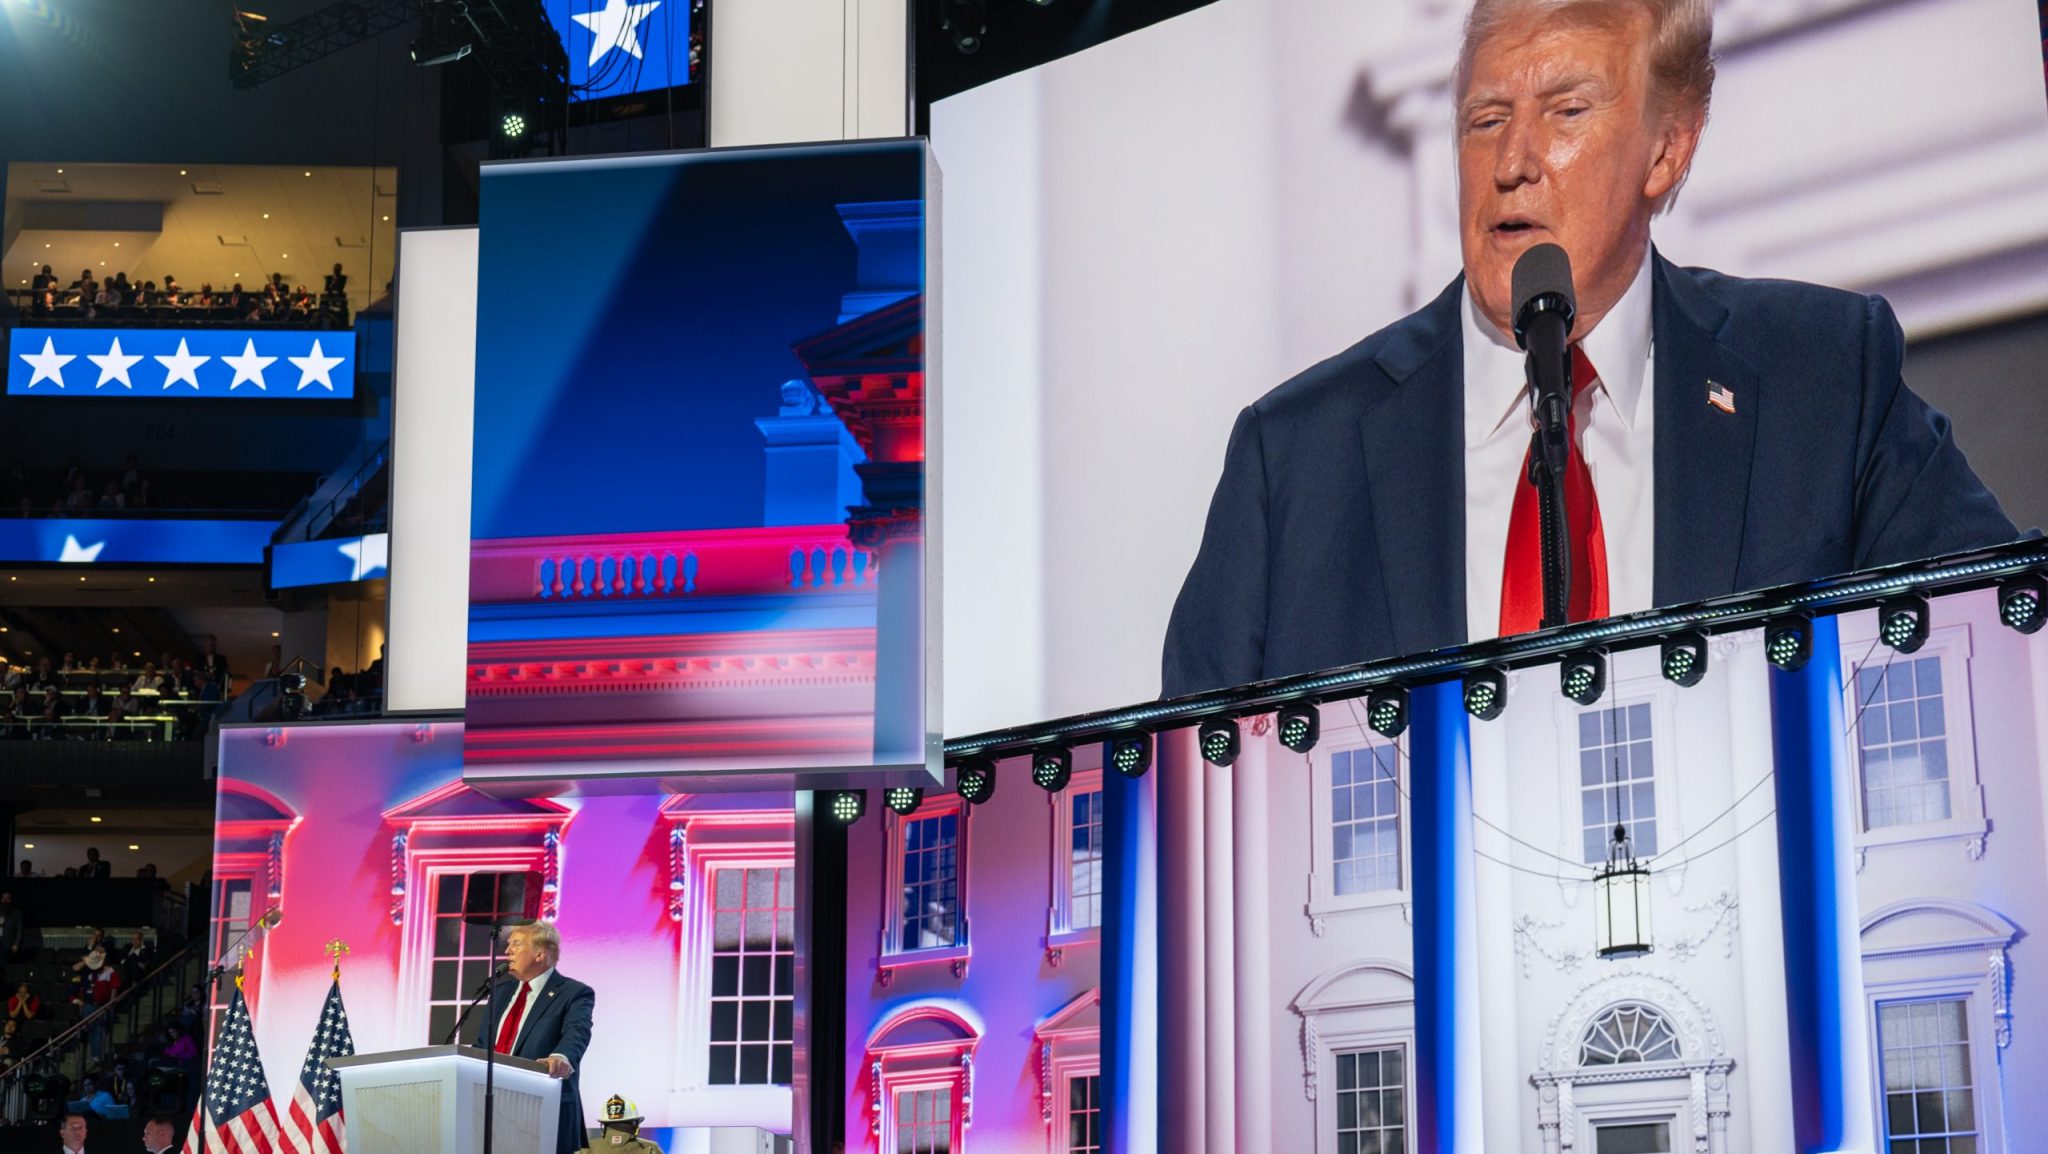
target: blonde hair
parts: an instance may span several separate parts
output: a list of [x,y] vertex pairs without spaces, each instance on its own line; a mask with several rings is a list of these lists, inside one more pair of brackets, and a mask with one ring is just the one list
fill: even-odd
[[547,950],[551,962],[559,963],[561,955],[561,936],[553,924],[541,921],[534,921],[512,927],[512,933],[525,935],[529,945]]
[[1461,99],[1467,88],[1475,47],[1513,18],[1525,12],[1554,16],[1581,9],[1608,8],[1627,3],[1641,4],[1651,15],[1650,70],[1653,94],[1667,110],[1695,111],[1703,122],[1709,107],[1715,76],[1712,39],[1713,29],[1712,0],[1476,0],[1467,18],[1454,77],[1454,93]]

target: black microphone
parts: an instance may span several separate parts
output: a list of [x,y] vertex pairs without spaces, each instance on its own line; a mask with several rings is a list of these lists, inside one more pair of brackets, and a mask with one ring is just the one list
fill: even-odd
[[497,980],[509,973],[509,964],[503,964],[477,986],[475,995],[464,1008],[451,1028],[443,1044],[454,1044],[469,1016],[490,993]]
[[1514,303],[1514,335],[1518,345],[1528,352],[1527,371],[1538,428],[1547,432],[1555,427],[1563,447],[1570,406],[1570,369],[1568,345],[1576,310],[1570,262],[1565,250],[1554,243],[1534,245],[1519,258],[1512,271],[1512,296]]
[[477,989],[480,994],[487,990],[501,978],[509,974],[509,963],[501,965],[477,985]]
[[1546,628],[1565,624],[1569,618],[1570,591],[1573,579],[1568,520],[1564,491],[1570,451],[1571,367],[1568,343],[1576,309],[1569,258],[1563,247],[1547,242],[1530,248],[1518,259],[1511,275],[1515,339],[1527,354],[1525,371],[1535,425],[1528,462],[1528,480],[1538,489],[1541,526],[1541,562],[1544,608],[1541,625]]

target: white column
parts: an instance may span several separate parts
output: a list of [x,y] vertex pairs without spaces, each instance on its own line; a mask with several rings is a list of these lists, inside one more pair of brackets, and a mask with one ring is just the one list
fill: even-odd
[[[1738,1125],[1746,1129],[1751,1152],[1790,1150],[1793,1142],[1790,1058],[1788,1044],[1776,820],[1765,816],[1774,808],[1774,790],[1765,784],[1749,795],[1726,823],[1730,831],[1757,826],[1734,844],[1738,906],[1743,1035],[1735,1073],[1743,1079],[1744,1099],[1735,1103]],[[1769,721],[1771,707],[1760,633],[1747,633],[1731,646],[1717,641],[1711,655],[1717,671],[1728,677],[1733,787],[1738,796],[1770,771],[1774,759]]]
[[1269,757],[1272,737],[1250,739],[1233,772],[1231,807],[1234,837],[1235,914],[1235,1150],[1246,1151],[1270,1148],[1273,1140],[1273,1030],[1271,1014],[1275,999],[1271,981],[1270,953],[1272,936],[1268,915],[1272,904],[1269,877],[1268,822]]
[[1242,752],[1235,767],[1219,767],[1203,762],[1203,838],[1200,868],[1205,892],[1204,913],[1205,1061],[1203,1110],[1207,1149],[1218,1152],[1237,1149],[1235,1119],[1236,1035],[1235,894],[1231,793],[1236,769],[1244,765],[1264,743],[1245,723]]
[[[1515,1150],[1530,1127],[1522,1099],[1527,1084],[1519,1040],[1519,984],[1513,931],[1515,875],[1507,867],[1474,856],[1475,921],[1479,998],[1476,1020],[1482,1044],[1468,1056],[1480,1068],[1483,1090],[1482,1110],[1489,1149]],[[1550,830],[1535,830],[1515,821],[1509,785],[1506,724],[1473,721],[1470,726],[1474,849],[1500,861],[1517,861],[1514,845],[1502,834],[1476,820],[1480,816],[1540,845],[1551,841]]]
[[1161,1148],[1181,1154],[1208,1154],[1203,1105],[1206,1099],[1205,896],[1203,813],[1205,764],[1198,756],[1194,729],[1182,729],[1159,735],[1154,773],[1158,780],[1160,953],[1159,957],[1161,1085],[1159,1092]]

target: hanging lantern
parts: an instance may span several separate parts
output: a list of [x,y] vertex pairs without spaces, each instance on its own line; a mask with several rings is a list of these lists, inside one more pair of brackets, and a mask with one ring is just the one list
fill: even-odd
[[1617,822],[1606,863],[1596,876],[1596,951],[1601,958],[1627,958],[1651,953],[1650,870],[1636,860],[1626,824]]

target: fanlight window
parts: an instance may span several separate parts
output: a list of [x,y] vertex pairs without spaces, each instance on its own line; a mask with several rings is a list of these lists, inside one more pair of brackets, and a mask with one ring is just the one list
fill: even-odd
[[1638,1003],[1626,1003],[1611,1008],[1598,1017],[1588,1029],[1581,1046],[1581,1066],[1592,1066],[1676,1060],[1681,1057],[1678,1041],[1674,1031],[1662,1013],[1650,1006]]

